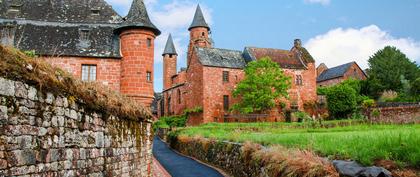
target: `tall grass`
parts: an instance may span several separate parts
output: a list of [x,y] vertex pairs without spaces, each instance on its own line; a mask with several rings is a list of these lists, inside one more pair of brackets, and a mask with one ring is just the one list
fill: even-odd
[[197,127],[193,127],[182,129],[178,133],[189,136],[193,136],[200,135],[209,138],[213,138],[237,142],[243,142],[250,141],[268,146],[273,145],[280,145],[290,148],[296,148],[314,151],[320,155],[328,157],[332,159],[350,159],[355,160],[365,165],[372,165],[377,160],[392,160],[406,166],[420,167],[420,125],[372,125],[364,123],[348,121],[344,123],[340,121],[328,122],[324,128],[308,128],[305,124],[297,123],[265,123],[243,124],[209,124]]

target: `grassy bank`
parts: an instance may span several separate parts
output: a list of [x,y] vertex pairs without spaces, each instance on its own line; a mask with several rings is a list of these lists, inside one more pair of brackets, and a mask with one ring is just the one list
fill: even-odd
[[212,138],[237,142],[244,142],[249,141],[265,145],[281,145],[285,147],[311,150],[322,156],[330,157],[332,159],[351,159],[356,160],[365,165],[372,165],[377,160],[392,160],[404,166],[420,167],[420,125],[371,125],[359,122],[347,121],[335,121],[323,123],[324,125],[314,128],[306,124],[298,123],[270,123],[238,124],[234,123],[226,124],[210,124],[182,129],[177,132],[182,135],[193,136],[199,135],[208,138]]

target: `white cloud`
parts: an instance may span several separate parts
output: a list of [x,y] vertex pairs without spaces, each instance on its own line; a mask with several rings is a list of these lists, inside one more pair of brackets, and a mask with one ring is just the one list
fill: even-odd
[[336,66],[348,62],[355,61],[363,68],[367,68],[368,64],[367,60],[375,53],[386,46],[394,46],[401,50],[409,59],[420,61],[420,42],[409,38],[397,38],[393,36],[388,32],[381,30],[377,25],[371,25],[359,29],[351,28],[346,29],[340,28],[333,29],[324,34],[322,34],[308,40],[305,44],[305,46],[317,61],[318,63],[325,63],[330,67]]
[[313,4],[318,3],[325,6],[325,5],[329,5],[331,1],[332,0],[304,0],[305,3],[309,3]]

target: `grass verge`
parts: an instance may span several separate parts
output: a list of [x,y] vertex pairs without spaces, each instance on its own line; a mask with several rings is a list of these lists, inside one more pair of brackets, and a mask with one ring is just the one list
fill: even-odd
[[420,167],[420,125],[416,124],[410,125],[373,125],[356,121],[334,121],[325,123],[326,126],[322,126],[311,128],[302,123],[265,123],[243,124],[239,123],[217,124],[208,124],[196,127],[191,127],[178,130],[177,134],[193,137],[198,135],[208,138],[214,138],[220,140],[226,140],[236,142],[244,142],[248,141],[268,146],[279,145],[288,148],[296,148],[316,152],[318,155],[328,157],[331,159],[350,159],[355,160],[365,165],[371,165],[378,160],[391,160],[403,166],[408,166],[418,168]]

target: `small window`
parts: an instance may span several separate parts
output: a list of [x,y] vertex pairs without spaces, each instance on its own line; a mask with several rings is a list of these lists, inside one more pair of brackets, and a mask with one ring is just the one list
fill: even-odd
[[7,26],[2,29],[4,30],[1,30],[1,44],[6,45],[14,45],[14,41],[16,28],[13,26]]
[[202,36],[204,37],[205,36],[205,32],[202,32]]
[[80,30],[80,37],[79,35],[80,41],[89,41],[90,32],[91,31],[87,29],[84,29]]
[[181,95],[181,91],[178,89],[177,93],[178,91],[178,104],[181,104],[182,100]]
[[171,54],[170,53],[169,58],[173,58],[173,54]]
[[229,111],[229,96],[228,95],[224,95],[223,97],[223,101],[224,111]]
[[296,85],[303,85],[303,80],[301,75],[297,75],[296,78]]
[[225,82],[229,82],[229,71],[223,71],[223,81]]
[[97,75],[97,66],[95,65],[82,65],[82,81],[95,81],[97,76],[96,73]]
[[91,9],[91,14],[97,16],[101,15],[100,14],[100,9]]
[[152,41],[149,37],[147,40],[147,46],[149,49],[152,45]]
[[146,74],[146,78],[148,82],[151,82],[152,80],[151,72],[148,71]]

